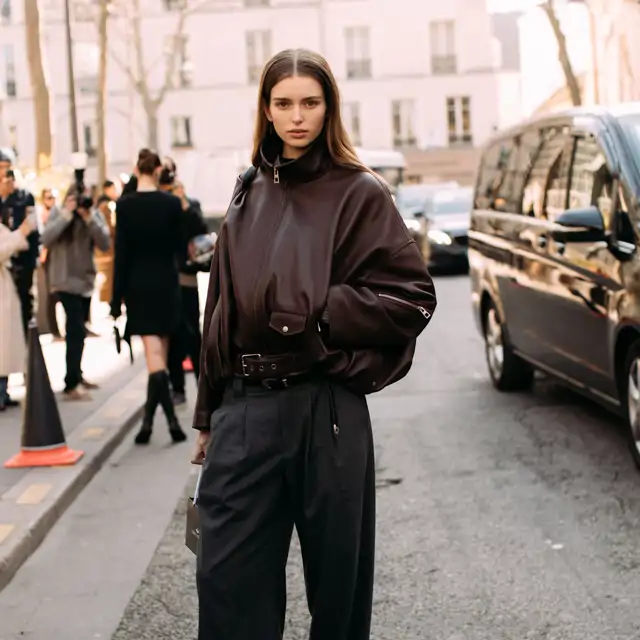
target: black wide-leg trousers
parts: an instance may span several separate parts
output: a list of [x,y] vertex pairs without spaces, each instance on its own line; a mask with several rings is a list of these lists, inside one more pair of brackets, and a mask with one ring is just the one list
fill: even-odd
[[238,379],[226,389],[223,405],[213,414],[211,440],[205,459],[199,499],[200,533],[197,567],[197,581],[199,600],[199,640],[279,640],[283,638],[286,602],[285,571],[294,524],[301,542],[308,606],[312,617],[309,640],[369,640],[374,576],[375,500],[374,448],[366,398],[328,381],[310,382],[275,392],[260,386],[245,386]]

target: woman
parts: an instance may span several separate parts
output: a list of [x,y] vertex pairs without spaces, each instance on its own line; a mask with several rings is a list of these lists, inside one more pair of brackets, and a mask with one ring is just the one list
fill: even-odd
[[2,321],[0,333],[0,413],[7,408],[7,389],[9,374],[24,371],[26,359],[24,335],[22,325],[20,300],[11,274],[9,270],[11,257],[18,252],[27,250],[29,246],[27,238],[36,228],[36,220],[32,217],[27,217],[15,231],[11,231],[8,227],[0,223],[0,317]]
[[49,288],[63,306],[66,317],[66,370],[64,396],[67,400],[87,400],[92,399],[85,389],[94,389],[98,386],[84,379],[81,366],[86,334],[86,321],[95,287],[96,269],[94,256],[96,247],[104,251],[108,250],[111,241],[108,225],[99,211],[77,206],[76,194],[68,193],[62,209],[52,208],[50,212],[41,237],[42,243],[47,251],[47,273]]
[[194,427],[200,431],[193,462],[203,464],[199,505],[201,528],[197,570],[200,640],[273,640],[282,638],[285,612],[285,567],[294,523],[303,552],[312,640],[369,640],[374,566],[375,494],[372,430],[365,396],[401,379],[410,370],[417,337],[426,326],[436,306],[434,287],[419,252],[385,187],[358,160],[340,119],[338,86],[324,58],[307,50],[286,50],[267,63],[261,80],[252,169],[238,181],[214,253],[204,320],[202,360]]
[[187,197],[182,182],[176,181],[173,187],[173,194],[180,198],[183,212],[183,229],[179,267],[181,291],[182,321],[177,334],[171,341],[169,352],[169,374],[175,403],[186,403],[185,388],[185,375],[182,363],[187,356],[192,360],[196,382],[199,377],[199,360],[202,337],[200,327],[200,306],[197,274],[202,271],[209,272],[209,265],[190,262],[189,247],[192,239],[208,232],[202,213],[198,206]]
[[156,408],[160,403],[168,422],[172,442],[182,442],[187,438],[177,419],[170,391],[167,367],[168,337],[174,333],[180,323],[180,290],[177,261],[181,246],[182,221],[182,208],[179,198],[158,190],[158,179],[162,166],[159,155],[145,148],[139,154],[137,165],[137,191],[120,197],[116,206],[116,223],[113,294],[110,313],[115,320],[120,316],[123,301],[127,311],[126,336],[142,336],[148,372],[147,394],[142,425],[135,439],[136,444],[149,444]]

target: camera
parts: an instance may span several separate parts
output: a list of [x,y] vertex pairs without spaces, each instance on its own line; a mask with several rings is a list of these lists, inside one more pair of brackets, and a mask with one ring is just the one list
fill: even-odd
[[86,194],[86,188],[84,182],[84,169],[76,169],[74,172],[74,188],[77,199],[76,207],[90,210],[93,206],[93,200],[90,196]]

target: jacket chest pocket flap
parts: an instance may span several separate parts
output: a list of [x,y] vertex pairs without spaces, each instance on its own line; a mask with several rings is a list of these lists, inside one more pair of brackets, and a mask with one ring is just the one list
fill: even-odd
[[306,315],[290,312],[279,311],[271,313],[270,318],[269,327],[284,336],[294,336],[303,333],[306,327],[307,319]]

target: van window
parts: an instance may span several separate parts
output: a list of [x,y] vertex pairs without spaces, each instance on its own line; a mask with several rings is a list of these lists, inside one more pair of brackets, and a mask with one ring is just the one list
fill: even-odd
[[543,210],[546,189],[550,171],[558,159],[568,139],[567,135],[548,130],[542,134],[544,141],[532,167],[524,188],[522,204],[522,211],[524,215],[539,217],[544,217]]
[[527,175],[540,143],[540,133],[536,130],[530,130],[509,140],[502,140],[488,150],[484,159],[475,208],[493,209],[499,211],[513,213],[521,213],[522,193]]
[[545,212],[547,219],[553,222],[561,213],[567,210],[567,201],[571,163],[571,158],[573,151],[573,146],[567,143],[564,147],[560,155],[555,161],[552,166],[549,174],[547,190],[545,196]]
[[602,212],[607,230],[610,226],[613,201],[613,179],[607,167],[605,157],[595,138],[577,138],[571,176],[569,198],[569,208],[584,208],[594,205]]
[[534,158],[540,144],[540,134],[538,130],[529,130],[514,138],[506,170],[506,175],[503,180],[499,195],[505,202],[504,210],[514,213],[522,213],[521,207],[524,184]]
[[505,155],[508,159],[508,150],[505,145],[505,142],[501,140],[486,149],[482,159],[476,194],[475,209],[494,209],[497,190],[501,174],[503,170],[505,161]]

